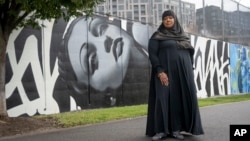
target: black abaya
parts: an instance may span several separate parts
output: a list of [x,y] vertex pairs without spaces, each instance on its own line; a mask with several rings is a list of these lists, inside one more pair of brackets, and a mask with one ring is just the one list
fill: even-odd
[[[185,131],[195,135],[199,135],[204,133],[202,127],[198,105],[196,93],[192,63],[192,52],[188,49],[182,48],[178,48],[177,41],[173,40],[160,40],[150,39],[149,44],[149,58],[151,62],[152,66],[152,70],[151,75],[149,96],[148,105],[148,114],[146,131],[146,135],[153,136],[157,133],[164,132],[162,133],[170,134],[174,131]],[[162,85],[160,80],[157,75],[163,71],[167,74],[169,81],[169,85],[167,86]]]

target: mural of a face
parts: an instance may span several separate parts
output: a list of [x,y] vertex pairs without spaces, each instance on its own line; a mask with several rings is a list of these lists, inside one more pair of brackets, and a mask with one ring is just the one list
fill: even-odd
[[94,89],[102,91],[108,88],[116,88],[121,85],[123,79],[126,72],[129,60],[130,52],[130,48],[133,47],[133,42],[132,38],[117,25],[111,23],[107,18],[101,17],[96,17],[87,20],[83,17],[73,21],[68,29],[67,33],[64,38],[65,42],[64,43],[68,52],[68,56],[73,69],[77,78],[77,81],[86,85],[91,85]]

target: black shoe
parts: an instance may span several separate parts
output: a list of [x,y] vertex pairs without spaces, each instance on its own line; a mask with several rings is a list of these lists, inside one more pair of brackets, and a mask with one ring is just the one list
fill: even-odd
[[174,138],[181,140],[184,140],[184,136],[182,134],[181,135],[179,131],[175,131],[177,132],[173,132],[173,134],[172,134]]
[[152,137],[152,141],[158,141],[166,138],[168,136],[164,133],[158,133]]

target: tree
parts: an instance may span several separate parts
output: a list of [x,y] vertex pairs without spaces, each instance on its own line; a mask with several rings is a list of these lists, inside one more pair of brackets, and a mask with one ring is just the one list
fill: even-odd
[[15,29],[19,27],[31,26],[34,27],[39,26],[43,26],[38,24],[38,20],[43,20],[58,19],[62,17],[67,21],[71,16],[81,16],[84,12],[88,16],[92,15],[96,5],[104,1],[105,0],[0,0],[0,119],[8,117],[6,106],[5,89],[5,75],[6,53],[7,45],[11,32]]

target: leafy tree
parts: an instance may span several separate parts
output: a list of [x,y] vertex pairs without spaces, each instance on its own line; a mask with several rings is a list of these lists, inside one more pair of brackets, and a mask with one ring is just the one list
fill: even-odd
[[80,16],[84,13],[89,16],[91,16],[96,5],[104,1],[105,0],[0,0],[0,119],[8,117],[6,106],[5,89],[5,74],[6,54],[6,50],[9,37],[12,31],[17,28],[21,27],[30,26],[34,26],[32,27],[38,26],[38,20],[43,20],[58,19],[62,17],[67,20],[72,16]]

